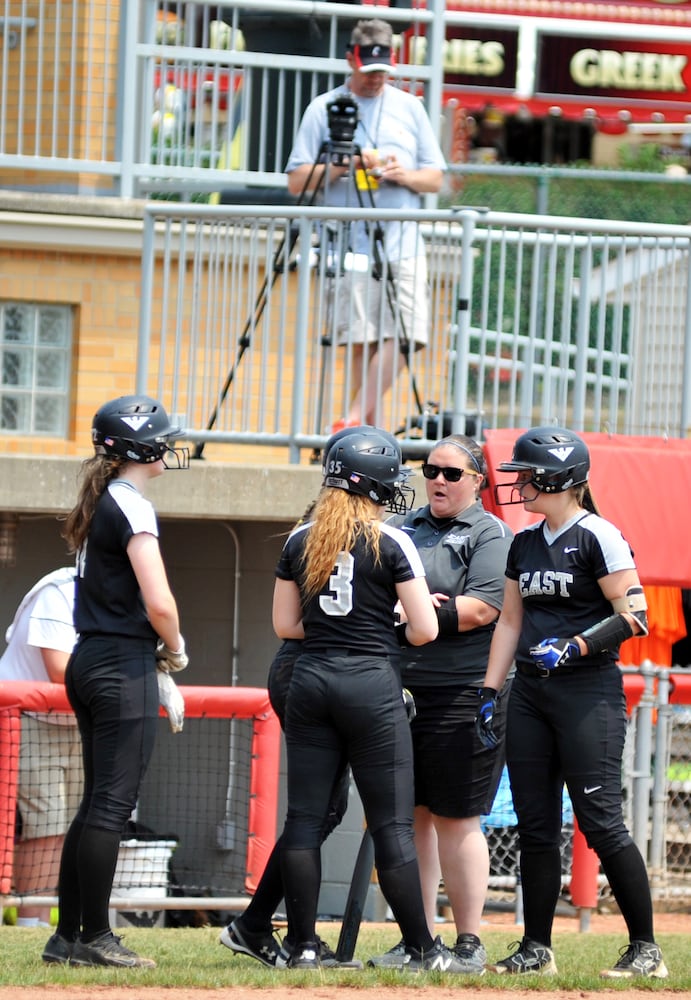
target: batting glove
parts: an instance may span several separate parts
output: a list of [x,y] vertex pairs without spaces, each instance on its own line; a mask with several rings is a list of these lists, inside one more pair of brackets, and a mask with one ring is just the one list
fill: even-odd
[[159,702],[167,714],[172,732],[176,733],[181,732],[183,728],[185,707],[183,695],[168,672],[164,669],[157,669],[157,675],[159,694]]
[[530,648],[530,655],[538,667],[545,670],[552,670],[561,666],[569,660],[581,656],[579,647],[574,638],[561,638],[553,637],[545,639],[539,644]]
[[185,650],[185,643],[183,638],[182,644],[179,650],[172,650],[162,640],[158,640],[156,652],[157,665],[159,669],[168,672],[177,672],[186,668],[188,664],[189,660]]
[[474,721],[476,733],[480,741],[486,749],[495,749],[499,744],[499,738],[495,732],[493,726],[497,705],[497,691],[490,687],[484,687],[478,690],[478,710]]

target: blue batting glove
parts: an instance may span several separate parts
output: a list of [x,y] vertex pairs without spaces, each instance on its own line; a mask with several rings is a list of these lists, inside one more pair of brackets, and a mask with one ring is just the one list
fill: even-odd
[[554,670],[570,660],[581,656],[579,646],[573,638],[563,638],[553,637],[545,639],[539,644],[530,648],[530,655],[539,668],[547,670]]
[[478,690],[478,710],[474,721],[476,734],[484,747],[491,750],[496,748],[499,744],[499,739],[493,727],[497,704],[497,691],[490,687],[484,687]]

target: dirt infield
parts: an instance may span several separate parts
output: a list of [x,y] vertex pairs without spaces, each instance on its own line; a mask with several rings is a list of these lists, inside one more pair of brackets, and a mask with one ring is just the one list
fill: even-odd
[[[363,1000],[363,988],[356,986],[332,985],[315,977],[314,987],[292,987],[280,982],[270,988],[247,987],[226,985],[217,989],[173,988],[138,984],[127,986],[97,985],[73,986],[62,983],[37,987],[0,987],[0,1000],[219,1000],[222,993],[235,1000]],[[414,985],[386,986],[381,990],[394,1000],[457,1000],[459,987],[458,982],[425,985],[419,982]],[[642,992],[635,990],[605,989],[592,992],[556,989],[549,992],[542,983],[538,993],[542,1000],[607,1000],[614,997],[643,996]],[[691,941],[691,913],[656,913],[655,920],[656,933],[688,934]],[[481,988],[482,1000],[507,1000],[507,995],[513,1000],[535,1000],[536,989],[517,989],[513,979],[509,989]],[[589,933],[621,933],[625,937],[625,924],[619,915],[592,914]],[[516,928],[516,937],[520,936],[512,913],[497,913],[487,916],[485,923],[494,929],[506,928],[508,932]],[[573,917],[556,917],[554,933],[568,932],[579,933],[579,920]],[[679,1000],[681,994],[673,989],[661,989],[656,986],[654,993],[655,1000]],[[376,996],[380,991],[365,989],[364,993]],[[642,990],[648,991],[649,985],[644,983]]]

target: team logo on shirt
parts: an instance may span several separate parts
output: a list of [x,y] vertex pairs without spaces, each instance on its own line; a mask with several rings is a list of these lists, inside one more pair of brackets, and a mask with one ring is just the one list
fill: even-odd
[[572,573],[548,570],[543,572],[527,573],[520,574],[518,582],[520,593],[523,598],[542,595],[566,597],[570,596],[569,586],[574,578]]

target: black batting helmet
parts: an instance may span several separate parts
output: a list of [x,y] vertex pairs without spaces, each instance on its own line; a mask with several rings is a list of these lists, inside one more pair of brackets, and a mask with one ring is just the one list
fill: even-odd
[[181,432],[180,428],[172,426],[166,411],[157,400],[143,395],[127,395],[112,400],[101,406],[94,416],[92,426],[92,441],[97,454],[116,456],[138,463],[149,464],[164,459],[168,453],[176,454],[176,468],[187,468],[189,464],[189,452],[187,448],[174,448],[171,443]]
[[343,489],[350,493],[365,496],[394,513],[404,513],[411,507],[414,492],[406,483],[410,471],[401,467],[401,448],[395,437],[386,431],[370,426],[358,426],[344,429],[332,438],[324,463],[324,486]]
[[[545,426],[528,430],[518,437],[515,443],[511,460],[500,464],[499,471],[531,471],[530,483],[539,491],[550,494],[559,493],[587,481],[590,467],[589,453],[586,444],[575,432],[561,427]],[[522,498],[505,500],[499,499],[499,489],[514,488],[514,483],[503,483],[495,485],[495,496],[498,506],[524,502]]]

